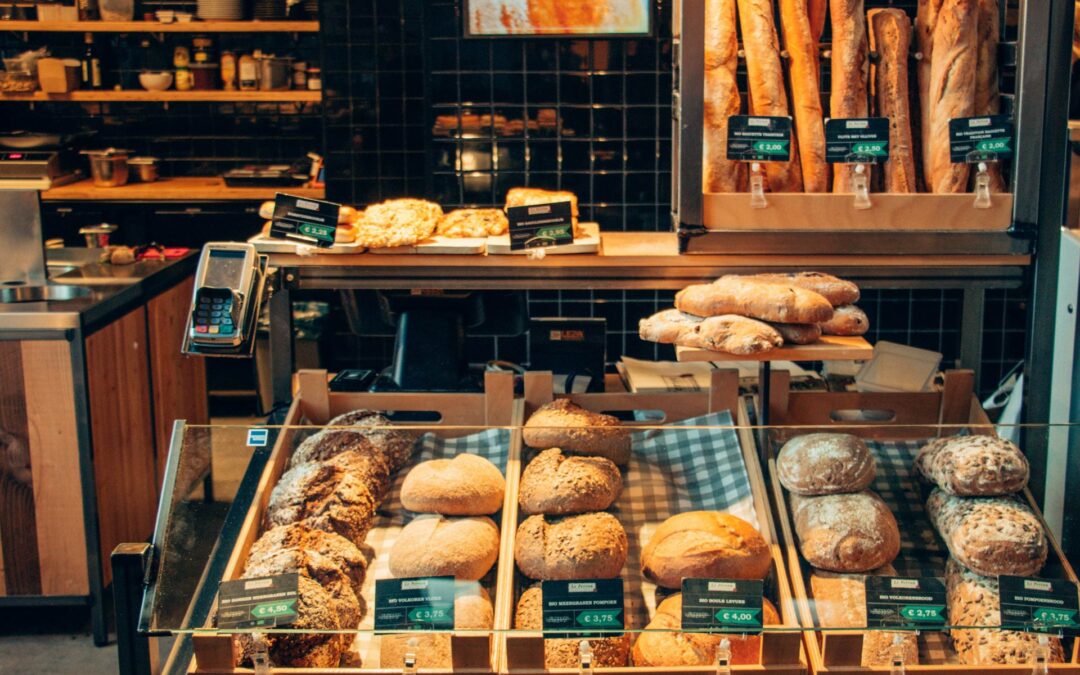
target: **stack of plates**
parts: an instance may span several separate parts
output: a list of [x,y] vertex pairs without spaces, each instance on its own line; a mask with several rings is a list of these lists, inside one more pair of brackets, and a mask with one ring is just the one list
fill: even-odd
[[198,0],[197,5],[197,14],[200,19],[207,20],[242,20],[244,17],[243,4],[243,0]]
[[287,14],[287,0],[255,0],[253,11],[255,20],[281,20],[286,18]]

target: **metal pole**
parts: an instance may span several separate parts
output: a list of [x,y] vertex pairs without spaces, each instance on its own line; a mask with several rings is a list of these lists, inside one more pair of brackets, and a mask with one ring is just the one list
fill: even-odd
[[119,675],[150,675],[156,671],[157,654],[152,652],[149,638],[138,631],[139,618],[143,603],[144,582],[153,552],[152,545],[145,543],[127,543],[116,546],[111,555],[111,564],[113,575],[113,589],[116,619]]
[[273,407],[287,404],[292,400],[291,381],[293,366],[293,337],[291,295],[286,278],[287,271],[279,268],[275,271],[278,278],[269,302],[269,338],[273,403]]

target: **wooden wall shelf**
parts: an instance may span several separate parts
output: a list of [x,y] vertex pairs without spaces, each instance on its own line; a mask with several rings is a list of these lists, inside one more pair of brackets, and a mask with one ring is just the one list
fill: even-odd
[[279,32],[310,33],[318,32],[319,26],[318,21],[201,21],[164,23],[153,21],[134,21],[116,22],[94,21],[68,21],[54,22],[32,21],[0,21],[0,30],[31,32],[100,32],[127,33],[137,32],[160,33],[236,33]]
[[[71,201],[165,202],[172,201],[198,202],[209,201],[249,201],[272,200],[278,192],[319,199],[325,198],[325,190],[321,188],[228,187],[220,177],[177,177],[163,179],[150,183],[133,183],[118,187],[96,187],[89,179],[54,188],[41,192],[41,199],[46,202]],[[257,218],[252,219],[253,228],[259,222]]]
[[319,102],[322,98],[322,91],[293,90],[273,91],[232,91],[214,90],[196,91],[91,90],[57,94],[49,94],[39,91],[28,94],[0,94],[0,102],[43,102],[52,101],[75,102]]

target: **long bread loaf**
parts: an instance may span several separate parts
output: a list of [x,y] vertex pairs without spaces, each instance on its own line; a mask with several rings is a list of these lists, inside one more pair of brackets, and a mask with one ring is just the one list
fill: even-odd
[[784,47],[789,54],[791,90],[795,124],[804,188],[805,192],[827,192],[829,185],[829,166],[825,160],[824,120],[820,92],[820,59],[810,11],[811,0],[780,0],[781,23],[784,37]]
[[934,34],[934,30],[941,7],[944,0],[918,0],[915,28],[916,45],[920,59],[916,67],[919,117],[919,162],[924,183],[929,190],[930,142],[930,84]]
[[710,284],[691,285],[675,295],[676,309],[693,315],[707,317],[728,314],[735,314],[772,322],[806,324],[827,321],[833,314],[832,305],[822,296],[812,291],[786,284],[765,282],[728,275]]
[[[999,0],[978,0],[978,49],[975,94],[975,115],[996,115],[1000,110],[1000,96],[997,67],[997,51],[1000,29]],[[993,162],[988,168],[991,192],[1005,192],[1007,188],[999,165]]]
[[949,121],[954,118],[972,116],[974,112],[978,27],[977,0],[947,0],[942,4],[934,29],[929,96],[930,133],[929,144],[929,163],[926,169],[928,190],[935,193],[956,193],[966,191],[970,167],[965,163],[952,164],[950,156]]
[[890,119],[890,155],[884,166],[884,190],[889,193],[912,193],[917,191],[915,163],[912,135],[911,114],[908,95],[908,59],[912,33],[911,21],[902,9],[878,9],[869,11],[871,43],[878,56],[874,69],[876,115]]
[[[835,119],[867,117],[869,113],[868,106],[868,83],[869,51],[863,0],[830,0],[832,38],[830,118]],[[834,170],[833,193],[849,193],[853,191],[854,165],[837,165]]]
[[735,192],[745,190],[746,168],[742,162],[727,160],[727,146],[728,118],[741,112],[741,100],[736,80],[738,61],[738,40],[736,24],[736,0],[706,0],[704,99],[704,191],[709,192]]

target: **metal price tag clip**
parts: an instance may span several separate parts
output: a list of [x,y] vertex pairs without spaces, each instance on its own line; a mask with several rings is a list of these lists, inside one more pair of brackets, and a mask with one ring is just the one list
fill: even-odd
[[903,635],[895,634],[891,648],[891,656],[890,660],[891,666],[890,675],[905,675],[906,671],[905,662],[906,655],[903,645]]
[[865,163],[858,163],[854,165],[854,175],[852,181],[854,196],[853,208],[860,210],[870,209],[872,205],[869,195],[869,172]]
[[751,208],[766,208],[768,205],[765,195],[764,186],[764,177],[761,164],[760,162],[752,162],[750,167],[751,173],[749,181],[751,197],[750,202]]
[[415,675],[417,672],[417,653],[419,644],[419,640],[415,637],[410,637],[406,644],[406,648],[403,659],[403,675]]
[[717,675],[731,675],[731,645],[730,640],[725,638],[721,642],[718,648],[717,652],[716,671]]
[[1034,651],[1033,670],[1032,675],[1049,675],[1048,665],[1050,649],[1049,648],[1049,637],[1046,635],[1038,635],[1038,645]]
[[546,247],[540,247],[536,248],[526,249],[526,255],[527,259],[532,260],[542,260],[546,258]]
[[588,640],[581,640],[579,643],[579,655],[580,661],[579,674],[586,675],[593,672],[592,662],[593,654],[591,646]]
[[975,179],[975,193],[974,208],[984,209],[988,209],[992,207],[990,192],[990,177],[988,171],[988,165],[984,160],[977,163],[977,171]]
[[264,633],[252,633],[252,664],[255,675],[270,675],[271,671],[271,665],[268,653],[268,643]]

